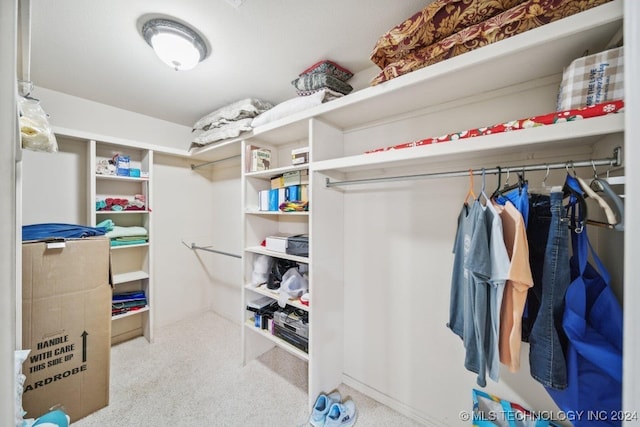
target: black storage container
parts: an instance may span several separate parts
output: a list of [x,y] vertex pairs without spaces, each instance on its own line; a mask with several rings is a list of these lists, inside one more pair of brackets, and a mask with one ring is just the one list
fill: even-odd
[[308,235],[304,234],[299,235],[291,236],[287,238],[287,244],[286,253],[288,254],[300,256],[308,256],[309,252],[309,242]]

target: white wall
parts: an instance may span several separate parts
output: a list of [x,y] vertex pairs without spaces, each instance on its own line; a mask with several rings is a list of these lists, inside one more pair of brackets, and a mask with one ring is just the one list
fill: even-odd
[[88,183],[87,166],[87,150],[88,144],[84,141],[58,138],[59,151],[55,153],[38,152],[23,150],[23,185],[22,216],[23,224],[51,223],[55,222],[88,225],[87,216],[88,206],[86,199]]
[[46,113],[49,114],[52,126],[66,128],[90,133],[131,140],[185,151],[189,149],[191,138],[191,128],[184,126],[103,104],[69,95],[42,87],[36,87],[33,92],[33,96],[41,100],[41,104]]
[[[220,163],[213,167],[212,174],[212,184],[210,191],[213,205],[212,214],[209,220],[212,224],[212,235],[209,241],[213,249],[237,255],[242,255],[243,251],[241,234],[242,226],[240,207],[241,207],[241,175],[240,160],[236,159]],[[243,319],[243,312],[241,304],[242,268],[241,259],[212,253],[206,253],[210,260],[211,275],[213,280],[211,307],[217,313],[233,321],[240,323]]]
[[155,326],[162,327],[202,311],[213,309],[222,315],[239,322],[240,290],[239,270],[241,265],[239,260],[205,251],[188,249],[182,242],[188,245],[210,246],[214,249],[239,254],[240,227],[238,219],[239,193],[239,168],[236,164],[230,177],[223,172],[220,178],[213,176],[218,174],[216,166],[192,171],[188,160],[164,155],[156,155],[154,169],[154,198],[153,209],[155,237],[154,246]]
[[0,216],[2,220],[0,224],[0,376],[0,425],[14,425],[14,396],[16,388],[14,365],[14,351],[16,347],[16,223],[16,147],[17,125],[16,102],[16,32],[17,0],[0,2],[0,150]]

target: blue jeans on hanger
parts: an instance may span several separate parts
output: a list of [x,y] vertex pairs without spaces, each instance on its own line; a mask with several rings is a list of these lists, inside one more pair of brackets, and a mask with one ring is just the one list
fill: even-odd
[[542,278],[545,255],[551,221],[552,217],[551,212],[551,203],[549,195],[539,194],[529,194],[529,214],[527,232],[527,237],[529,248],[529,257],[534,285],[529,291],[522,321],[522,340],[528,343],[530,334],[540,306],[542,298]]
[[540,306],[529,337],[530,347],[530,370],[532,377],[547,387],[560,390],[567,387],[567,372],[565,355],[567,344],[567,338],[562,325],[565,293],[571,281],[569,259],[569,232],[568,223],[563,218],[563,192],[554,192],[549,195],[551,217],[548,236],[542,268],[541,295]]

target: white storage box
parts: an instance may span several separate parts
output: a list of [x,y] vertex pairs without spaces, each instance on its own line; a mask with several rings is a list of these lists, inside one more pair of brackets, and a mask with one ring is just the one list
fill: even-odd
[[301,148],[293,149],[291,153],[292,153],[292,165],[296,165],[308,163],[309,161],[309,147],[303,147]]
[[591,55],[576,59],[564,70],[563,77],[558,96],[557,111],[561,111],[589,106],[612,100],[624,99],[623,76],[624,72],[623,61],[623,46]]
[[286,253],[287,247],[287,237],[289,236],[283,235],[277,235],[275,236],[267,236],[265,240],[265,245],[266,249],[278,252]]

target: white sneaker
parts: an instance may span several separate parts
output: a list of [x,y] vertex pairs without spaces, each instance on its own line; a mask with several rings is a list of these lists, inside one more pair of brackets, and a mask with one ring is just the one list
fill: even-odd
[[356,409],[355,404],[352,400],[348,400],[343,403],[336,403],[332,404],[326,416],[324,427],[348,427],[353,426],[356,421],[357,412]]
[[340,392],[336,391],[326,395],[323,393],[321,393],[316,400],[312,412],[309,422],[315,427],[325,427],[325,420],[326,416],[329,411],[330,407],[335,403],[340,402],[341,398]]

